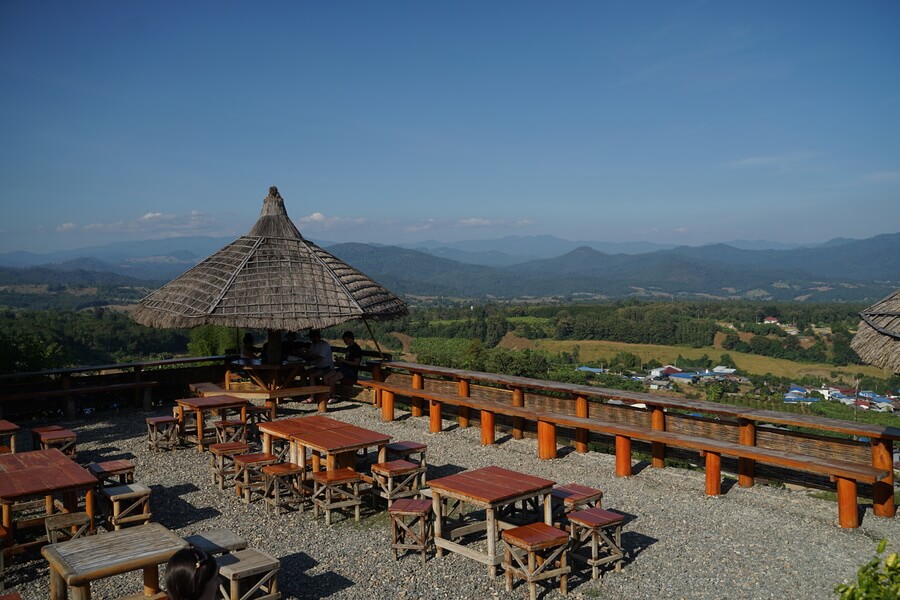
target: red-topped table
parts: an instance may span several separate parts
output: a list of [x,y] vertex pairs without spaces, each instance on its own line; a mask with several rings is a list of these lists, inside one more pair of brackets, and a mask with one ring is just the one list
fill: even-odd
[[312,459],[312,471],[321,470],[323,458],[327,470],[346,467],[353,467],[353,460],[356,452],[372,447],[378,447],[378,462],[384,462],[386,453],[385,446],[392,440],[390,435],[348,424],[331,428],[310,430],[292,434],[291,438],[297,445],[298,463],[305,468],[306,464],[306,449],[310,451]]
[[[498,467],[484,467],[429,481],[435,515],[434,534],[438,556],[442,556],[444,549],[459,553],[487,565],[489,575],[495,576],[502,559],[502,552],[498,552],[498,529],[515,527],[497,519],[497,511],[518,502],[538,498],[544,508],[544,521],[552,526],[552,508],[549,493],[556,482]],[[452,499],[485,510],[485,520],[470,522],[449,531],[444,531],[445,519],[450,513],[448,501]],[[483,552],[451,540],[479,531],[486,531],[487,551]]]
[[295,435],[316,431],[340,428],[350,426],[346,423],[329,417],[318,415],[290,418],[257,424],[262,437],[262,451],[268,453],[272,453],[274,439],[284,440],[290,443],[289,461],[300,465],[299,445],[294,438]]
[[[205,443],[207,439],[205,435],[204,412],[218,412],[224,418],[229,410],[239,411],[241,420],[246,421],[248,400],[226,395],[214,395],[216,396],[195,397],[179,399],[175,401],[177,408],[177,417],[179,421],[179,428],[183,435],[185,431],[185,410],[194,411],[196,419],[196,435],[187,439],[197,442],[199,452],[203,452]],[[214,433],[210,441],[215,439]]]
[[77,511],[77,496],[83,493],[85,500],[85,510],[91,517],[91,529],[94,529],[95,499],[95,490],[98,480],[86,470],[56,449],[49,449],[13,454],[0,455],[0,504],[2,504],[2,525],[13,533],[15,526],[12,517],[12,505],[16,502],[43,497],[47,500],[47,513],[51,514],[54,509],[53,494],[62,494],[64,504],[67,511]]
[[20,428],[19,426],[6,420],[0,420],[0,448],[4,447],[9,448],[9,452],[16,453],[16,434]]

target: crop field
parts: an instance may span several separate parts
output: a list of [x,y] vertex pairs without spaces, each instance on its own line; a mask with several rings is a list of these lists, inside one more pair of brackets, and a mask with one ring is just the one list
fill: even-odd
[[753,374],[770,374],[781,377],[799,378],[805,375],[827,377],[834,372],[842,374],[845,381],[851,381],[857,373],[876,377],[889,377],[891,374],[872,366],[851,365],[840,367],[819,363],[803,363],[787,360],[723,350],[712,346],[699,348],[633,344],[617,342],[588,340],[577,341],[571,340],[545,340],[534,340],[535,347],[554,353],[571,352],[577,345],[581,361],[601,362],[610,359],[618,353],[625,352],[639,356],[644,363],[654,359],[663,364],[674,364],[678,355],[691,359],[700,358],[705,353],[715,362],[724,352],[730,355],[741,372]]

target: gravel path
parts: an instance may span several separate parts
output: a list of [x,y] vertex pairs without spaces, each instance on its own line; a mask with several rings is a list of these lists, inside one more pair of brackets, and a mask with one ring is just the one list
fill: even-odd
[[[395,423],[382,423],[373,407],[344,402],[334,406],[330,416],[404,439],[427,443],[431,478],[464,469],[496,465],[565,483],[576,482],[604,489],[604,506],[628,515],[623,539],[629,558],[622,573],[609,571],[597,582],[580,573],[570,577],[570,598],[800,599],[837,597],[830,592],[837,583],[854,578],[857,567],[870,559],[880,538],[900,542],[900,520],[875,518],[868,510],[859,529],[846,531],[836,526],[837,505],[799,492],[763,486],[745,489],[734,486],[721,498],[705,498],[703,471],[644,468],[630,479],[615,478],[613,455],[571,453],[553,462],[536,459],[536,440],[508,440],[491,447],[481,447],[478,428],[460,429],[447,420],[444,434],[428,434],[428,418],[412,419],[406,413]],[[275,516],[257,502],[247,507],[231,493],[221,492],[210,483],[208,457],[188,447],[165,453],[148,453],[144,439],[144,412],[98,414],[94,418],[63,423],[79,433],[80,462],[127,457],[136,461],[136,480],[152,487],[153,518],[184,536],[215,527],[228,527],[246,538],[250,545],[281,559],[280,583],[284,598],[417,598],[478,599],[527,597],[527,589],[520,584],[510,593],[505,591],[502,577],[488,578],[485,566],[455,554],[429,558],[425,565],[412,553],[395,563],[390,556],[390,524],[385,512],[366,510],[360,523],[338,519],[330,528],[313,520],[312,511]],[[6,572],[7,589],[17,589],[25,600],[49,597],[47,563],[38,557],[16,558]],[[139,574],[98,581],[92,587],[95,600],[118,597],[142,589]],[[561,598],[556,587],[540,597]],[[20,423],[25,429],[45,423]],[[287,410],[289,416],[308,413]]]

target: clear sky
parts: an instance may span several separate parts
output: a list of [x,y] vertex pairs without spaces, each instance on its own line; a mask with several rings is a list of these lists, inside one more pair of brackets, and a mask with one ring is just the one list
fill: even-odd
[[187,235],[238,236],[250,230],[269,186],[277,184],[301,233],[317,239],[387,243],[549,234],[573,240],[650,241],[696,245],[737,238],[812,243],[839,236],[863,238],[900,229],[900,2],[886,1],[434,2],[228,2],[3,0],[0,14],[0,250],[50,251],[122,240]]

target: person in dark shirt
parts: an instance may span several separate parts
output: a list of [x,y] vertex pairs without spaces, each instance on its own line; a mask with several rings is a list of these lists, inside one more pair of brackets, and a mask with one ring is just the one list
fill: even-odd
[[342,375],[342,382],[345,384],[352,384],[356,383],[363,355],[361,347],[355,342],[354,334],[349,330],[342,333],[342,339],[347,348],[344,357],[336,360],[338,368]]

